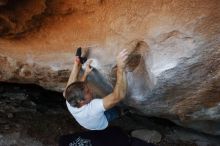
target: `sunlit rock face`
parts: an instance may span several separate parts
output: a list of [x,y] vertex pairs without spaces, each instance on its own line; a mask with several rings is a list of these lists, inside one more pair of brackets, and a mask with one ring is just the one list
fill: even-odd
[[23,83],[33,83],[38,84],[48,89],[59,91],[63,91],[72,67],[74,53],[77,47],[90,47],[89,58],[93,59],[94,70],[87,80],[99,95],[105,95],[112,91],[115,81],[115,64],[116,55],[124,48],[129,48],[136,47],[136,51],[130,56],[130,61],[127,68],[128,88],[127,98],[123,101],[128,105],[135,108],[146,115],[160,117],[169,119],[180,125],[198,130],[207,133],[215,135],[220,135],[220,23],[220,0],[197,0],[191,1],[169,0],[165,1],[161,0],[134,0],[130,1],[124,0],[120,1],[116,0],[86,0],[82,1],[76,0],[1,0],[0,5],[0,81]]

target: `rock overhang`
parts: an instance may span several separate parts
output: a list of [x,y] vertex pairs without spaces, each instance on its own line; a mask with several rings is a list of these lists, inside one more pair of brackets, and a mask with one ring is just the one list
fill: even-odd
[[[95,0],[90,1],[64,0],[23,0],[20,2],[13,0],[8,0],[1,3],[0,8],[0,62],[1,66],[0,73],[0,81],[24,83],[33,83],[38,84],[50,90],[63,91],[71,69],[74,52],[77,47],[91,47],[90,58],[94,60],[93,65],[96,69],[98,76],[93,73],[89,78],[90,83],[97,90],[103,94],[110,93],[114,85],[115,78],[112,69],[115,65],[115,57],[119,51],[125,47],[134,40],[138,40],[147,45],[142,50],[140,59],[137,67],[133,71],[128,73],[128,79],[129,87],[128,96],[124,102],[128,105],[136,108],[147,115],[167,118],[172,120],[181,125],[199,130],[211,134],[219,135],[219,129],[217,125],[219,119],[220,85],[219,81],[220,47],[219,49],[220,39],[220,16],[219,12],[220,8],[220,2],[217,0],[207,1],[168,1],[164,4],[161,0],[153,1],[138,0],[136,1],[118,1],[114,0],[108,1],[103,0],[99,1]],[[206,126],[209,121],[212,123]]]

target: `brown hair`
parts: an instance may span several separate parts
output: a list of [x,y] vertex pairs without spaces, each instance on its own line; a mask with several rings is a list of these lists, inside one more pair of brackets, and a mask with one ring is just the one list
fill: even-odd
[[84,91],[86,84],[85,82],[78,81],[76,82],[75,82],[69,85],[66,90],[65,97],[70,105],[74,107],[79,107],[79,101],[84,100]]

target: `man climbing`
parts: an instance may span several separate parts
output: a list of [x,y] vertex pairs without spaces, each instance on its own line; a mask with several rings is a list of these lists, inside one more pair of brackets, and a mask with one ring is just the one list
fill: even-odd
[[128,50],[124,49],[118,55],[116,59],[117,63],[117,79],[116,84],[113,90],[110,94],[106,96],[101,99],[94,98],[92,91],[86,82],[87,75],[92,71],[91,65],[92,61],[88,62],[84,73],[80,81],[77,81],[78,76],[83,63],[87,60],[81,53],[81,48],[78,48],[74,61],[74,65],[66,87],[64,92],[64,96],[66,99],[67,108],[79,124],[85,128],[91,130],[101,130],[105,129],[110,121],[117,117],[112,109],[119,102],[125,97],[127,89],[127,81],[125,73],[125,68],[128,57]]

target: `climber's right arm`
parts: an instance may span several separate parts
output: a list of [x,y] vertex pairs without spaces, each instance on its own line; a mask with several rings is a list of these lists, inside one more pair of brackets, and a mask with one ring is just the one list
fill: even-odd
[[79,56],[75,56],[74,63],[72,70],[70,75],[65,89],[63,93],[64,99],[65,97],[65,92],[67,87],[72,83],[76,81],[77,81],[78,76],[81,68],[82,66],[82,64],[81,64]]
[[126,75],[125,71],[126,61],[128,57],[128,51],[124,49],[125,50],[121,51],[117,57],[117,79],[115,87],[112,93],[103,98],[103,104],[105,109],[107,110],[111,108],[117,104],[119,102],[126,96],[127,88],[127,82]]

